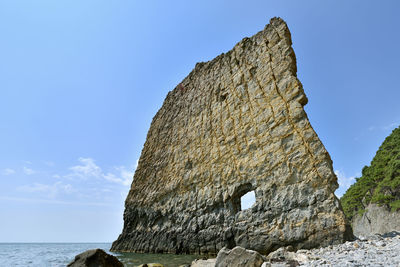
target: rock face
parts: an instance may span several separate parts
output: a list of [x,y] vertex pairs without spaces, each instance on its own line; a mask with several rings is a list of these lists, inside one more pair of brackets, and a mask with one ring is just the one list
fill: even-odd
[[392,231],[400,231],[400,127],[396,127],[389,136],[387,136],[377,151],[369,166],[365,166],[362,170],[362,177],[356,178],[356,182],[352,184],[340,200],[346,216],[352,223],[353,229],[356,234],[366,236],[376,233],[381,234]]
[[[309,122],[303,107],[307,102],[302,86],[296,75],[296,59],[291,44],[291,36],[285,21],[274,17],[264,29],[250,38],[244,38],[230,51],[206,63],[198,63],[195,68],[173,91],[169,92],[162,106],[153,119],[125,205],[123,232],[111,247],[115,251],[189,253],[216,253],[223,247],[233,248],[237,245],[264,253],[290,244],[295,248],[308,248],[342,242],[352,235],[334,191],[338,186],[330,157]],[[241,210],[240,197],[252,189],[255,193],[256,202],[250,209]]]
[[400,231],[400,212],[392,212],[383,206],[379,206],[376,204],[370,203],[367,207],[365,213],[362,215],[357,215],[353,217],[352,222],[352,226],[355,236],[368,236],[372,234],[382,234],[394,231]]
[[124,266],[115,256],[107,254],[106,252],[101,249],[92,249],[94,250],[89,250],[82,253],[76,256],[73,262],[69,263],[67,267],[124,267]]

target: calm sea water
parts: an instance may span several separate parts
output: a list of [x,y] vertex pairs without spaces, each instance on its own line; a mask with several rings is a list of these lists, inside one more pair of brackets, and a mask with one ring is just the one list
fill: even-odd
[[0,266],[8,267],[12,267],[16,266],[21,267],[33,266],[34,267],[56,267],[65,266],[73,260],[76,255],[89,249],[101,248],[107,252],[116,256],[127,267],[139,266],[140,264],[149,263],[160,263],[167,267],[176,267],[180,265],[192,263],[191,262],[200,256],[193,255],[152,254],[122,253],[111,253],[109,250],[112,244],[108,243],[0,243]]

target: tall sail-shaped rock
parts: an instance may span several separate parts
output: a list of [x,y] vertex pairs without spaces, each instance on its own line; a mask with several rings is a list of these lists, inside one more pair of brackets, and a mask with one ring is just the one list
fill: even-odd
[[[189,253],[215,253],[224,246],[231,247],[238,245],[265,253],[284,245],[291,245],[297,248],[306,248],[342,242],[351,234],[338,200],[334,194],[337,184],[330,157],[309,122],[303,107],[307,102],[302,86],[296,75],[296,59],[291,44],[291,35],[283,19],[273,18],[264,30],[249,38],[244,38],[230,51],[206,63],[198,63],[195,68],[173,91],[169,92],[162,106],[153,119],[125,205],[123,232],[113,244],[112,250],[117,251]],[[240,197],[253,189],[257,201],[250,209],[241,210]]]

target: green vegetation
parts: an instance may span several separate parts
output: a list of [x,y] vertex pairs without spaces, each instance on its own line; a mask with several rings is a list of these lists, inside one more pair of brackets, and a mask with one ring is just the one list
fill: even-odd
[[356,179],[356,183],[353,184],[340,199],[346,216],[351,220],[354,215],[359,214],[363,214],[367,205],[372,202],[385,206],[393,211],[400,210],[400,127],[398,127],[386,138],[378,150],[370,165],[363,168],[361,177]]

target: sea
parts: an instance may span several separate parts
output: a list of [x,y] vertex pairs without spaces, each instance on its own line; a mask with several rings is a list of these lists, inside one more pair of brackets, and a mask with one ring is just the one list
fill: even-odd
[[92,249],[100,248],[110,254],[115,256],[127,267],[138,266],[145,263],[160,263],[167,267],[175,267],[186,264],[190,264],[194,259],[202,257],[197,255],[185,255],[163,254],[149,254],[127,253],[120,253],[110,252],[111,243],[0,243],[0,266],[3,267],[26,267],[30,266],[37,267],[64,267],[74,260],[75,256],[87,250]]

